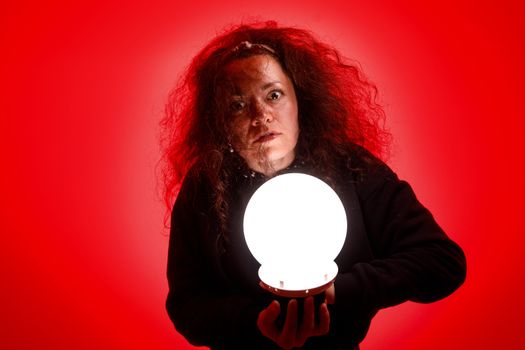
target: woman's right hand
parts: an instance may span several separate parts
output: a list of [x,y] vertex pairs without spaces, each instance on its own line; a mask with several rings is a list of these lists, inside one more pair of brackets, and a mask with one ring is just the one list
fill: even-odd
[[313,297],[307,297],[304,302],[304,311],[301,323],[302,324],[298,325],[297,300],[291,299],[288,303],[284,325],[282,329],[277,328],[276,321],[281,311],[281,307],[278,301],[273,300],[268,307],[260,312],[257,321],[257,325],[262,334],[270,339],[284,349],[291,349],[295,347],[302,347],[309,337],[323,335],[329,332],[330,316],[326,303],[321,304],[319,309],[320,321],[317,325],[315,321],[315,314]]

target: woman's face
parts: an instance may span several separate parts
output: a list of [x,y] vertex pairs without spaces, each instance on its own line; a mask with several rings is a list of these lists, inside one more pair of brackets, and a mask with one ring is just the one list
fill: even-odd
[[234,88],[228,96],[231,116],[232,144],[234,150],[238,152],[250,168],[266,175],[270,175],[289,166],[295,158],[295,149],[299,134],[297,101],[293,84],[278,62],[272,57],[268,55],[257,55],[232,61],[226,68],[227,75]]

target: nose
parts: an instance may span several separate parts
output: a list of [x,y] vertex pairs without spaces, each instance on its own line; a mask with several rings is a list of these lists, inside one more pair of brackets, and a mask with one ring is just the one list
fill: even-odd
[[252,126],[259,126],[259,124],[264,123],[270,123],[273,119],[272,113],[271,112],[268,107],[259,102],[254,102],[256,103],[252,103],[252,112],[251,110],[252,118]]

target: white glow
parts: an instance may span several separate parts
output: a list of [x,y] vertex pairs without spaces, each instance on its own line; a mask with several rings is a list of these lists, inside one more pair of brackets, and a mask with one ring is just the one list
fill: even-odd
[[304,290],[316,288],[331,281],[337,273],[337,266],[333,261],[339,253],[345,241],[347,225],[345,211],[340,199],[330,186],[315,177],[299,173],[290,173],[275,177],[266,182],[254,193],[247,206],[244,218],[244,233],[247,244],[252,254],[262,266],[259,271],[259,276],[263,282],[272,287],[284,290]]

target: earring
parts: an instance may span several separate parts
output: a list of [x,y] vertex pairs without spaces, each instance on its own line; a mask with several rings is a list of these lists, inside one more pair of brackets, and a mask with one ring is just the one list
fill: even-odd
[[227,145],[229,153],[234,153],[234,151],[233,147],[229,142],[228,145]]

